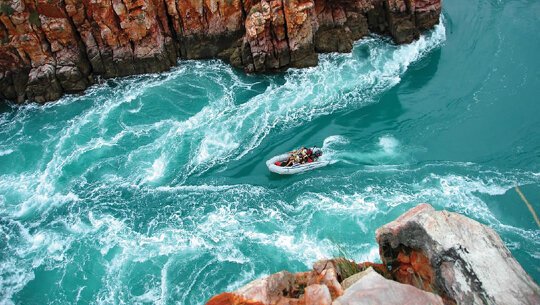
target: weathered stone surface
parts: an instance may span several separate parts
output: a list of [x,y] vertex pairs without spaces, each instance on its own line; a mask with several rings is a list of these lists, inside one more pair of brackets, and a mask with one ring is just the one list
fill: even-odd
[[218,295],[209,300],[207,304],[211,305],[226,304],[283,304],[283,302],[287,301],[289,294],[293,289],[295,281],[295,276],[289,272],[284,271],[270,275],[265,278],[254,281],[232,293],[226,293]]
[[287,37],[285,18],[282,0],[273,0],[269,1],[264,0],[252,6],[246,18],[246,32],[242,46],[241,57],[241,61],[249,72],[259,71],[275,70],[288,65],[291,63],[291,52]]
[[432,28],[438,21],[441,9],[440,0],[366,0],[344,1],[322,0],[137,0],[2,0],[0,15],[0,99],[23,101],[28,100],[43,102],[57,99],[64,93],[80,92],[100,78],[105,78],[163,71],[176,64],[178,58],[196,59],[217,57],[249,72],[277,71],[289,67],[305,67],[317,65],[318,60],[317,52],[350,52],[354,42],[372,31],[391,35],[397,43],[411,42],[421,31]]
[[231,47],[232,43],[242,36],[243,28],[243,9],[241,0],[225,0],[179,1],[166,0],[169,15],[173,17],[173,24],[178,37],[180,41],[180,52],[183,57],[196,59],[201,58],[208,58],[215,57],[224,50]]
[[439,22],[439,18],[441,11],[441,2],[432,0],[418,0],[411,2],[414,6],[415,18],[416,27],[421,31],[429,29],[435,25]]
[[367,35],[368,31],[367,12],[372,9],[372,1],[335,2],[331,1],[315,0],[315,8],[319,27],[315,35],[315,49],[319,52],[350,52],[355,41]]
[[327,286],[318,284],[314,284],[309,286],[305,288],[304,293],[303,301],[307,304],[318,305],[329,305],[332,303],[332,299],[329,290]]
[[441,297],[431,293],[423,291],[412,286],[403,284],[390,280],[386,279],[380,275],[371,268],[369,268],[356,276],[360,278],[346,290],[343,296],[336,299],[332,304],[335,305],[377,305],[381,304],[390,305],[414,305],[418,304],[433,305],[443,305]]
[[339,279],[342,277],[337,262],[337,258],[332,260],[323,260],[315,262],[313,266],[313,274],[311,278],[308,282],[308,285],[313,284],[317,284],[321,283],[327,286],[333,298],[335,298],[343,294],[343,289],[340,283]]
[[39,102],[43,102],[52,100],[56,99],[60,97],[62,93],[61,87],[58,81],[55,76],[55,67],[50,64],[45,64],[32,69],[29,74],[29,77],[26,89],[26,96],[31,99],[35,100]]
[[355,283],[359,280],[365,275],[366,275],[368,270],[373,270],[372,266],[371,268],[370,266],[369,268],[361,272],[354,274],[351,276],[345,279],[341,284],[343,289],[346,290]]
[[277,303],[278,300],[284,296],[284,292],[289,291],[294,282],[294,275],[285,271],[283,271],[259,280],[257,280],[243,287],[236,291],[236,294],[242,296],[246,299],[259,301],[264,304],[272,304]]
[[332,300],[342,295],[343,290],[338,280],[339,275],[336,267],[335,260],[324,260],[315,263],[312,271],[293,274],[284,271],[274,274],[262,279],[256,280],[233,292],[219,294],[208,301],[208,305],[228,304],[232,305],[249,304],[262,304],[266,305],[277,304],[327,305],[331,304]]
[[420,31],[422,31],[433,26],[439,22],[439,17],[441,10],[441,2],[437,0],[384,0],[388,18],[388,29],[392,37],[396,43],[408,43],[418,38]]
[[383,262],[392,266],[392,270],[396,270],[395,279],[428,291],[435,291],[442,295],[448,303],[455,301],[460,304],[540,304],[540,289],[513,257],[500,238],[493,230],[473,220],[455,213],[444,211],[435,211],[429,204],[422,204],[412,209],[394,221],[377,230],[377,240],[380,246],[380,252]]
[[391,278],[392,276],[386,265],[382,264],[375,263],[369,262],[365,262],[357,264],[361,270],[365,270],[369,268],[370,267],[374,269],[374,271],[375,271],[381,275],[386,278]]

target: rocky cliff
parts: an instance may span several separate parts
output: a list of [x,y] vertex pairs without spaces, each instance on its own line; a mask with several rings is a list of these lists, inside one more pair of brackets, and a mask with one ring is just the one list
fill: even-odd
[[21,102],[28,100],[43,102],[57,99],[64,93],[80,92],[100,78],[164,71],[176,63],[177,59],[221,58],[249,72],[275,71],[288,67],[304,67],[317,65],[317,52],[349,52],[354,41],[372,32],[391,36],[396,43],[406,43],[416,39],[421,31],[431,28],[438,23],[441,10],[441,0],[52,0],[0,0],[0,98]]
[[540,304],[540,288],[512,256],[498,235],[491,229],[475,221],[458,214],[445,211],[435,211],[430,205],[422,204],[412,209],[394,221],[378,229],[376,233],[382,264],[366,263],[359,264],[343,258],[319,261],[315,263],[311,271],[294,274],[284,271],[256,280],[233,292],[226,292],[215,296],[208,301],[207,305],[361,305],[448,304],[471,304],[529,305]]

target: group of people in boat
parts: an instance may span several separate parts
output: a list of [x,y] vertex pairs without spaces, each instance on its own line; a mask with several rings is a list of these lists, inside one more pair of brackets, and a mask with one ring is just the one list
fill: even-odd
[[293,151],[289,153],[289,158],[285,161],[276,161],[275,165],[279,166],[288,167],[300,164],[310,163],[316,161],[323,153],[319,150],[314,150],[310,148],[303,147]]

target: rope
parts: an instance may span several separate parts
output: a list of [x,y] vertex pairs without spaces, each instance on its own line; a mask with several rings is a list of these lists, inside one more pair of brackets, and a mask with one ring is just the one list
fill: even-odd
[[515,189],[518,194],[527,206],[532,215],[536,222],[538,226],[539,228],[540,226],[540,221],[533,207],[526,198],[520,189],[519,186],[516,186]]

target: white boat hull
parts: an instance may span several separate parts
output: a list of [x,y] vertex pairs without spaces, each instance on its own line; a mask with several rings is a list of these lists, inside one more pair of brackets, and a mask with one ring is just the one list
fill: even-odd
[[285,161],[289,158],[289,154],[286,153],[281,155],[276,156],[266,161],[266,165],[271,172],[283,175],[288,175],[301,173],[305,172],[326,166],[331,163],[330,161],[320,160],[308,163],[300,164],[292,165],[294,166],[284,167],[275,165],[276,161],[281,161],[281,162]]

